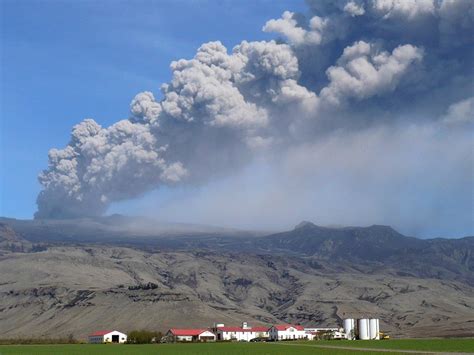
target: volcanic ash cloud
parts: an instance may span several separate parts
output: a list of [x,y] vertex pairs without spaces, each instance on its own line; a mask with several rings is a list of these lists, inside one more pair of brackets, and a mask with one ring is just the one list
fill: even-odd
[[[472,101],[474,1],[415,1],[409,5],[396,1],[353,1],[309,1],[308,14],[297,14],[286,10],[279,19],[270,19],[263,27],[263,31],[276,33],[278,40],[255,42],[244,41],[229,51],[219,42],[203,43],[192,60],[182,59],[171,63],[172,80],[161,86],[161,99],[157,100],[151,92],[138,93],[130,104],[130,119],[119,121],[109,127],[102,127],[92,119],[87,119],[73,127],[69,144],[64,149],[50,149],[49,166],[38,176],[43,189],[37,198],[38,208],[35,218],[61,218],[102,215],[113,202],[137,197],[160,186],[199,185],[237,172],[260,156],[270,162],[283,158],[300,146],[310,144],[314,146],[337,133],[338,140],[344,133],[405,124],[431,126],[442,132],[472,131],[473,109]],[[310,165],[312,153],[307,156]]]

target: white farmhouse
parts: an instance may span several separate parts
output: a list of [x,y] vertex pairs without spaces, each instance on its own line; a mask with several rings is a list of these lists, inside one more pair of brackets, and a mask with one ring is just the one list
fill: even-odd
[[104,331],[98,331],[93,333],[89,335],[89,343],[125,343],[127,340],[127,335],[118,331],[114,330],[112,331],[106,330]]
[[215,341],[216,339],[216,335],[208,330],[206,329],[181,329],[171,328],[166,334],[166,336],[174,339],[177,341],[196,341],[200,342]]
[[249,341],[255,338],[268,337],[268,327],[250,327],[245,321],[241,327],[237,327],[225,326],[222,324],[218,324],[214,329],[218,340],[226,340],[245,341]]
[[306,333],[303,326],[297,325],[273,325],[269,330],[269,338],[276,341],[283,340],[287,340],[306,339],[308,335]]

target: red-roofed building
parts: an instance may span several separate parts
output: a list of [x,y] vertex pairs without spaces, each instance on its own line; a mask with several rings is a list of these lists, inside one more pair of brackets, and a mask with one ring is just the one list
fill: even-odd
[[303,339],[308,338],[303,326],[297,325],[281,324],[283,325],[276,325],[272,326],[269,330],[269,338],[276,341],[281,340],[290,340]]
[[89,343],[125,343],[127,340],[127,335],[118,331],[114,330],[110,331],[111,330],[103,330],[101,331],[97,331],[89,335],[88,340],[89,338]]
[[216,334],[218,340],[226,340],[245,341],[249,341],[256,338],[268,337],[268,327],[250,327],[245,321],[241,327],[229,326],[224,326],[223,324],[219,324],[214,327],[213,330]]
[[166,334],[166,336],[172,338],[176,341],[201,341],[205,342],[210,341],[216,341],[216,335],[208,330],[206,329],[181,329],[171,328]]

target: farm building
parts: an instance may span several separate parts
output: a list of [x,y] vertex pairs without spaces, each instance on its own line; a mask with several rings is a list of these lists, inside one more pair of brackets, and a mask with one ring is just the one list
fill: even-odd
[[118,331],[114,330],[113,331],[107,330],[103,331],[98,331],[93,333],[89,335],[89,343],[125,343],[127,340],[127,335]]
[[336,327],[305,327],[304,330],[308,332],[319,332],[317,333],[332,332],[338,331],[342,328]]
[[255,338],[268,337],[268,327],[250,327],[245,321],[241,327],[234,327],[224,326],[224,324],[217,324],[213,329],[217,336],[217,340],[228,340],[245,341],[249,341]]
[[276,341],[281,340],[304,339],[308,336],[303,326],[297,325],[273,325],[269,330],[269,338]]
[[332,338],[335,339],[344,339],[345,337],[345,333],[341,332],[342,328],[332,327],[305,327],[304,329],[307,335],[307,339],[309,340],[313,340],[319,336],[323,336],[325,334],[331,334]]
[[216,340],[216,335],[208,330],[206,329],[179,329],[171,328],[166,334],[167,337],[170,337],[177,341],[197,341],[201,342],[214,341]]

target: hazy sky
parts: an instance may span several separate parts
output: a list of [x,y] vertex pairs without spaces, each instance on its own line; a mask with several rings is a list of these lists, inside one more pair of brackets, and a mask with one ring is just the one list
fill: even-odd
[[297,1],[230,1],[89,1],[5,1],[1,3],[1,177],[0,215],[23,218],[61,218],[117,212],[152,216],[161,220],[271,229],[287,228],[304,219],[325,225],[390,224],[405,234],[421,236],[458,236],[474,234],[473,118],[474,114],[473,55],[474,3],[468,0],[403,2],[371,0]]

